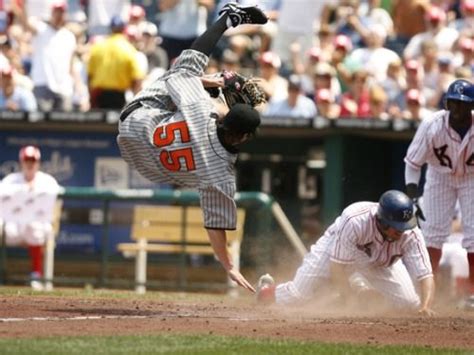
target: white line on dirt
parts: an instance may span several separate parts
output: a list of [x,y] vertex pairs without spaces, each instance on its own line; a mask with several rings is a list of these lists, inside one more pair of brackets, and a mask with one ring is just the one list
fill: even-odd
[[[229,321],[236,322],[265,321],[275,321],[275,319],[267,318],[229,317],[230,318],[222,317],[214,317],[212,316],[204,317],[194,314],[176,314],[171,314],[149,315],[148,316],[132,315],[128,316],[120,315],[87,316],[63,317],[36,317],[14,318],[0,318],[0,323],[26,322],[29,321],[60,321],[95,320],[106,320],[129,319],[140,319],[163,318],[207,318],[224,318]],[[307,323],[305,322],[314,323],[347,324],[373,325],[378,322],[362,321],[356,322],[353,320],[350,321],[344,320],[331,319],[330,321],[322,319],[299,319],[300,322]]]
[[75,317],[36,317],[14,318],[0,318],[0,323],[16,322],[35,321],[53,321],[76,320],[89,320],[112,319],[141,319],[152,318],[149,316],[79,316]]

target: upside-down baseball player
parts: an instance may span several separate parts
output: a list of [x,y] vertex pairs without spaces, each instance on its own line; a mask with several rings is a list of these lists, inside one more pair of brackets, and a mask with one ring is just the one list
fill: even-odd
[[408,149],[405,159],[405,178],[407,194],[416,201],[419,196],[418,188],[422,166],[427,163],[426,181],[423,194],[423,213],[419,208],[420,225],[423,232],[434,272],[438,269],[443,244],[449,235],[452,221],[455,211],[456,201],[459,201],[460,209],[462,216],[462,227],[464,235],[463,246],[468,252],[470,293],[474,295],[474,153],[474,134],[472,112],[474,105],[474,86],[468,81],[460,79],[453,82],[448,88],[445,98],[446,110],[441,110],[433,114],[433,118],[422,121]]
[[[400,191],[390,190],[382,195],[378,202],[356,202],[347,207],[316,243],[312,245],[310,252],[306,255],[293,280],[276,286],[269,275],[263,275],[259,280],[257,295],[257,300],[263,303],[275,303],[281,305],[296,305],[317,296],[318,291],[330,282],[337,288],[343,299],[354,297],[358,291],[351,288],[349,280],[350,276],[355,273],[362,275],[366,283],[365,288],[377,293],[396,307],[416,310],[420,313],[430,316],[434,314],[431,308],[434,292],[434,280],[428,254],[421,231],[417,228],[413,202],[409,197]],[[420,297],[416,292],[412,279],[418,281],[420,286]],[[363,298],[364,293],[358,295]]]
[[[226,231],[236,228],[235,179],[234,164],[237,158],[238,146],[253,137],[260,123],[259,113],[252,107],[262,102],[264,95],[255,84],[236,74],[226,74],[219,78],[203,78],[210,54],[221,36],[227,28],[245,24],[265,24],[268,18],[256,7],[241,7],[234,3],[229,3],[220,10],[220,18],[192,44],[191,49],[183,51],[168,72],[137,95],[122,111],[119,126],[118,144],[123,158],[142,175],[152,181],[172,183],[185,187],[198,188],[205,227],[215,254],[231,278],[239,285],[253,292],[254,288],[233,265],[226,246]],[[224,116],[220,116],[204,86],[221,88],[230,108]]]

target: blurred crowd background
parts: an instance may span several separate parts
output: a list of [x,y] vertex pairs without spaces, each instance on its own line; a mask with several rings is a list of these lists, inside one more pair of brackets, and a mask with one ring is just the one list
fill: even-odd
[[[269,101],[261,110],[265,117],[294,117],[361,118],[420,120],[443,106],[443,93],[455,78],[472,79],[474,51],[474,0],[241,0],[240,4],[257,5],[267,13],[270,20],[265,26],[242,26],[228,30],[210,60],[208,74],[229,70],[259,78]],[[66,1],[38,0],[0,0],[0,109],[30,111],[112,109],[120,110],[133,94],[164,73],[182,50],[187,48],[216,18],[219,10],[228,0],[70,0]]]

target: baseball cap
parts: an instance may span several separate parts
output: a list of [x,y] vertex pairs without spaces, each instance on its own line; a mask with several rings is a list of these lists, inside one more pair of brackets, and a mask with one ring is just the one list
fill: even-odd
[[261,123],[260,114],[252,107],[246,104],[242,104],[238,103],[231,107],[231,108],[225,117],[223,121],[223,127],[225,130],[233,133],[242,134],[250,133],[253,134]]
[[0,75],[3,77],[12,77],[13,75],[14,70],[10,65],[6,65],[6,66],[1,68],[0,71]]
[[417,89],[411,89],[407,91],[406,96],[406,101],[410,103],[413,103],[422,104],[423,100],[423,98],[420,91]]
[[460,39],[459,44],[460,49],[463,50],[473,51],[474,49],[474,42],[473,40],[469,38],[464,37]]
[[142,33],[148,35],[153,36],[153,37],[158,35],[158,29],[156,25],[154,23],[150,22],[146,22],[142,29]]
[[321,54],[321,50],[319,47],[315,46],[314,46],[309,49],[307,54],[309,58],[316,61],[320,59]]
[[452,61],[451,57],[447,55],[442,55],[437,58],[437,60],[439,65],[450,65]]
[[428,11],[426,14],[426,18],[431,22],[440,22],[445,20],[446,19],[446,15],[445,11],[441,8],[437,6],[432,6]]
[[118,15],[114,15],[111,19],[110,26],[112,28],[121,29],[119,28],[124,28],[126,25],[125,21],[119,16]]
[[319,90],[318,91],[316,97],[316,102],[325,102],[330,103],[334,101],[333,98],[333,96],[329,89],[324,88]]
[[136,5],[132,5],[130,9],[129,14],[130,18],[137,19],[141,18],[145,16],[145,11],[142,6]]
[[54,1],[51,5],[51,9],[54,10],[59,10],[66,11],[67,9],[67,5],[66,1],[60,0],[56,0],[58,1]]
[[350,38],[348,36],[344,35],[337,35],[334,40],[334,47],[337,49],[343,49],[346,51],[351,51],[352,47],[352,42]]
[[40,151],[38,147],[32,145],[24,146],[21,150],[20,149],[19,156],[20,161],[24,161],[28,160],[37,161],[41,160],[41,155]]
[[419,62],[417,60],[411,59],[413,60],[408,60],[405,64],[405,66],[406,70],[413,71],[418,71],[418,70],[420,66]]
[[473,12],[474,12],[474,0],[464,0],[461,6],[464,11]]
[[318,63],[314,68],[314,75],[319,76],[335,76],[336,74],[334,67],[333,67],[329,64],[325,62],[321,62],[323,63]]
[[265,52],[261,55],[260,60],[263,64],[267,64],[271,65],[275,68],[280,68],[281,64],[281,61],[278,55],[272,52],[268,51],[266,52]]

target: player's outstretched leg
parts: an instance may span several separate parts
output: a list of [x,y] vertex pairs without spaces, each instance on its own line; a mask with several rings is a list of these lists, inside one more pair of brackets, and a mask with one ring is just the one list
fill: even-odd
[[274,280],[272,276],[268,274],[264,274],[259,278],[257,286],[257,302],[263,304],[270,304],[275,302],[275,284]]
[[228,25],[235,27],[242,24],[263,24],[267,23],[268,19],[264,13],[256,6],[243,7],[238,4],[234,2],[231,2],[222,7],[223,8],[219,11],[219,15],[227,14],[228,21]]

